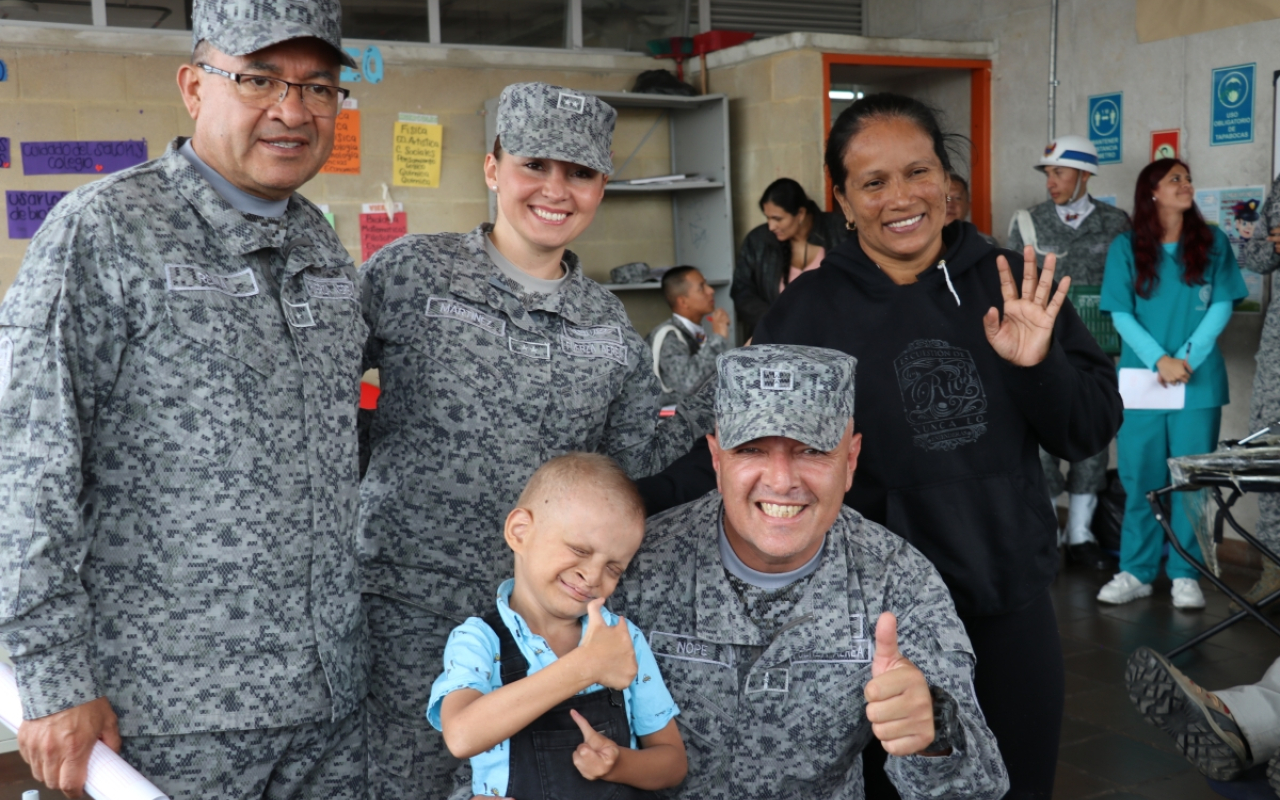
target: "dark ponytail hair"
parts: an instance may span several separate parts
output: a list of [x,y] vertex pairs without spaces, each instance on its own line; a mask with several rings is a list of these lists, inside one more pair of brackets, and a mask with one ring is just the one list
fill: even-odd
[[[1153,195],[1158,185],[1175,166],[1181,165],[1190,173],[1190,167],[1182,160],[1166,158],[1149,163],[1139,174],[1135,186],[1132,243],[1135,266],[1135,291],[1140,297],[1149,298],[1159,282],[1158,270],[1161,257],[1164,231]],[[1183,281],[1188,285],[1203,284],[1210,251],[1214,241],[1213,234],[1194,203],[1183,213],[1182,228],[1178,247],[1183,267]]]
[[782,209],[789,214],[796,215],[802,208],[807,210],[811,219],[816,220],[820,212],[818,205],[808,196],[802,186],[795,180],[788,178],[781,178],[776,180],[767,187],[759,201],[759,206],[762,211],[765,204],[770,203]]
[[934,153],[940,161],[945,175],[953,171],[949,154],[949,144],[955,140],[966,140],[962,136],[944,133],[938,121],[938,112],[919,100],[894,93],[874,93],[857,100],[840,114],[833,125],[827,141],[825,163],[834,188],[843,194],[848,173],[843,161],[849,144],[871,121],[902,119],[912,122],[932,140]]

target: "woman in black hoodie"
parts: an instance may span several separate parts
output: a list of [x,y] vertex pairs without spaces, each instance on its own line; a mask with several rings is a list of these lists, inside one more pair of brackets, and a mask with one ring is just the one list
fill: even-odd
[[[822,268],[801,274],[758,325],[754,342],[820,345],[857,356],[857,427],[863,434],[862,454],[847,504],[911,542],[932,560],[948,584],[976,655],[975,690],[1009,769],[1012,799],[1051,797],[1065,690],[1061,648],[1048,588],[1057,570],[1056,524],[1039,464],[1038,446],[1067,461],[1078,461],[1105,449],[1121,423],[1122,408],[1113,367],[1066,300],[1067,279],[1053,291],[1051,255],[1038,278],[1033,254],[1002,253],[966,221],[945,225],[949,164],[945,136],[929,108],[910,98],[880,93],[856,102],[837,119],[827,143],[826,164],[852,236],[827,257]],[[868,798],[893,796],[873,779],[869,769]]]

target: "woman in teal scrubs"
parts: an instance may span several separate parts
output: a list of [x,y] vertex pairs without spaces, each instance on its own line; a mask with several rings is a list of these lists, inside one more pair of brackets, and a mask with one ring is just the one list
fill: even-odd
[[[1150,595],[1159,566],[1164,536],[1146,500],[1146,492],[1169,485],[1168,457],[1210,452],[1217,444],[1222,406],[1229,402],[1226,367],[1215,341],[1228,322],[1234,303],[1248,294],[1228,239],[1220,230],[1206,225],[1194,203],[1194,190],[1187,164],[1175,159],[1160,159],[1147,166],[1139,175],[1135,192],[1132,232],[1119,235],[1110,246],[1102,285],[1101,309],[1110,313],[1123,342],[1120,369],[1135,368],[1157,372],[1159,382],[1167,387],[1185,383],[1185,404],[1178,410],[1134,408],[1126,397],[1125,419],[1117,437],[1119,475],[1127,494],[1121,545],[1120,572],[1098,593],[1098,601],[1117,604]],[[1165,570],[1173,581],[1173,607],[1202,608],[1205,603],[1194,568],[1172,551]],[[1173,530],[1188,553],[1201,557],[1192,520],[1198,509],[1188,507],[1189,493],[1174,494],[1171,517]]]

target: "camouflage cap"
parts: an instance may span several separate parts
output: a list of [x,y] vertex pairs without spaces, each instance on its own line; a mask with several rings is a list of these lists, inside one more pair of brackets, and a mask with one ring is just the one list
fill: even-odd
[[729,351],[717,359],[718,381],[716,399],[716,412],[719,447],[730,449],[755,439],[772,436],[788,437],[824,451],[832,450],[838,445],[854,412],[856,358],[836,350],[796,345],[754,345]]
[[343,65],[356,69],[357,63],[341,49],[341,6],[339,0],[195,0],[193,11],[193,49],[204,39],[222,52],[234,56],[243,56],[291,39],[313,37],[322,40],[336,50]]
[[543,83],[521,83],[507,86],[500,96],[497,114],[497,131],[503,150],[518,156],[552,159],[582,165],[607,175],[613,173],[611,144],[617,113],[614,108],[593,95]]

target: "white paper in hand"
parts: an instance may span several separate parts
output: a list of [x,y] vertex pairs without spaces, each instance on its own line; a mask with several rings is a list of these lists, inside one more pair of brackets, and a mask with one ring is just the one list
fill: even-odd
[[[94,746],[90,757],[85,792],[97,800],[170,800],[167,796],[107,746],[100,742]],[[23,719],[15,676],[11,667],[6,664],[0,664],[0,723],[16,732]]]
[[1186,384],[1163,386],[1160,382],[1158,372],[1136,368],[1121,368],[1119,372],[1119,390],[1122,397],[1125,409],[1172,410],[1179,410],[1185,407]]

